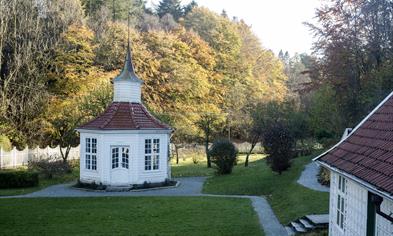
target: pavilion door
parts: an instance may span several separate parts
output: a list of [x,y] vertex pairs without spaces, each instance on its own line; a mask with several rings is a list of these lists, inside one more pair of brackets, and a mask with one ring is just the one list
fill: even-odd
[[128,146],[112,146],[111,149],[111,183],[115,185],[125,185],[129,184],[129,151],[130,151]]

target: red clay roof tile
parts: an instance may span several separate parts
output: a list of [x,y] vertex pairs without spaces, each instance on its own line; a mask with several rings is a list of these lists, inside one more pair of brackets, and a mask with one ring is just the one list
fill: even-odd
[[329,166],[336,168],[360,179],[374,186],[378,189],[393,195],[393,96],[391,96],[366,120],[347,138],[325,154],[318,158],[318,161],[325,163]]
[[169,126],[161,122],[150,114],[147,110],[143,105],[139,103],[119,102],[113,102],[103,113],[94,119],[80,126],[78,129],[118,130],[128,130],[151,129],[171,129]]

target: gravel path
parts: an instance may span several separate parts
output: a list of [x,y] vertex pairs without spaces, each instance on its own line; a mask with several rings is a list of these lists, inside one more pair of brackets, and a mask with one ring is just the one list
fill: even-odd
[[30,193],[25,195],[11,196],[5,196],[0,198],[26,198],[49,197],[94,197],[117,196],[127,196],[131,197],[142,196],[192,196],[217,197],[242,198],[250,199],[253,207],[259,219],[259,222],[267,236],[288,236],[283,226],[281,225],[266,199],[262,197],[241,195],[226,195],[204,194],[202,192],[203,184],[207,177],[188,177],[186,178],[178,178],[174,180],[180,181],[180,185],[175,188],[171,188],[141,191],[135,192],[131,191],[125,192],[103,192],[89,191],[72,188],[73,183],[54,185],[36,192]]
[[317,180],[317,176],[319,168],[318,167],[316,163],[312,162],[305,166],[305,168],[301,174],[301,175],[297,182],[302,185],[310,189],[323,192],[329,192],[329,188],[325,186],[320,184]]

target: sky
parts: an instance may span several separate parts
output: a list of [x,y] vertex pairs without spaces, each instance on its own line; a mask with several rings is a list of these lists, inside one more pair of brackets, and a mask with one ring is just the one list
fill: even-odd
[[[263,46],[272,50],[277,54],[280,50],[287,51],[292,55],[296,52],[300,53],[305,52],[310,53],[313,40],[312,36],[307,27],[302,22],[312,22],[315,12],[315,8],[321,5],[321,0],[196,0],[199,6],[204,6],[218,13],[225,9],[227,13],[230,17],[235,16],[243,20],[249,25],[251,25],[253,30],[260,39]],[[159,3],[159,0],[148,0],[150,5]],[[191,0],[182,0],[182,4],[187,4]]]

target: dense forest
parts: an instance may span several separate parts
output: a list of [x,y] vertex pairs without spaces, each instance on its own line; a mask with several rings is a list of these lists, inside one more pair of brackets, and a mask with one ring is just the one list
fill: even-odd
[[143,101],[150,111],[170,124],[175,130],[172,139],[173,143],[201,142],[207,134],[217,137],[223,136],[233,139],[255,143],[269,124],[276,122],[285,123],[296,140],[316,139],[327,143],[338,138],[345,127],[352,127],[392,90],[393,28],[393,0],[362,0],[358,1],[340,0],[328,1],[316,10],[316,24],[307,24],[315,36],[314,51],[312,55],[300,54],[292,55],[282,52],[277,56],[263,46],[247,23],[237,18],[229,18],[225,11],[217,14],[193,2],[183,6],[179,0],[162,0],[154,9],[148,8],[144,0],[30,0],[0,1],[0,132],[2,141],[7,140],[17,147],[55,145],[70,146],[79,144],[75,127],[102,112],[112,99],[111,80],[120,72],[125,56],[128,32],[130,33],[133,62],[139,77],[144,81],[143,92]]

